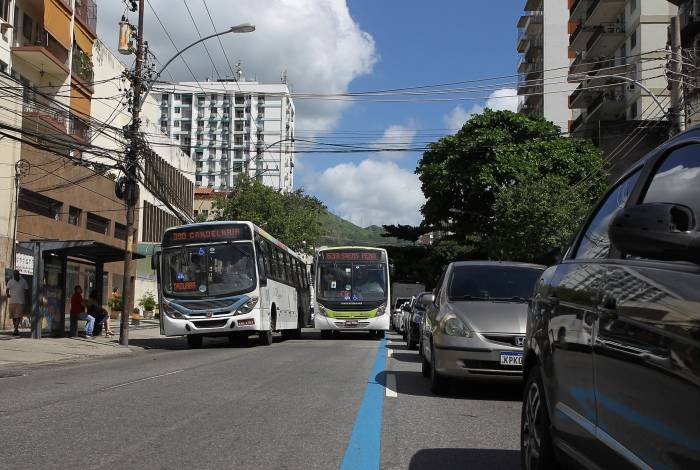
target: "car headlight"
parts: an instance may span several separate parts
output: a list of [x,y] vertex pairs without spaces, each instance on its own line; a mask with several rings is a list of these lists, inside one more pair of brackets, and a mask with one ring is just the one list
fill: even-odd
[[317,307],[315,312],[320,315],[325,317],[326,316],[326,309],[323,305],[319,304],[318,303],[316,307]]
[[386,312],[386,304],[382,304],[378,307],[376,315],[377,317],[380,316],[384,315]]
[[446,335],[451,336],[467,337],[468,338],[472,336],[472,331],[465,325],[463,321],[453,314],[448,314],[443,320],[443,330]]
[[166,316],[176,319],[182,319],[186,317],[180,312],[174,308],[167,302],[164,301],[162,304],[163,306],[163,310]]
[[251,297],[247,302],[242,305],[235,311],[234,315],[242,315],[250,313],[257,304],[258,302],[258,297]]

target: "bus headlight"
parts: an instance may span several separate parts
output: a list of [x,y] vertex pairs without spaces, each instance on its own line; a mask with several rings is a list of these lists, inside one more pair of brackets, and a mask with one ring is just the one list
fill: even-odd
[[258,297],[253,297],[248,300],[248,301],[238,308],[234,314],[235,315],[242,315],[250,313],[257,304],[258,302]]
[[317,307],[315,313],[325,317],[326,316],[326,309],[323,305],[319,304],[317,304],[316,307]]
[[376,315],[377,317],[380,316],[384,315],[386,312],[386,304],[382,304],[378,307]]
[[176,319],[181,319],[185,318],[183,314],[174,308],[167,302],[164,301],[162,304],[163,306],[163,310],[166,316]]

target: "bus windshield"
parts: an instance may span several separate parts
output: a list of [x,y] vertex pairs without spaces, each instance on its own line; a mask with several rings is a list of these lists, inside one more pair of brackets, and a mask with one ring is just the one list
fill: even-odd
[[256,276],[253,246],[252,242],[238,242],[225,244],[207,245],[195,245],[166,249],[163,253],[163,276],[162,283],[164,292],[169,295],[179,297],[199,297],[233,295],[240,294],[254,290],[256,286]]
[[319,298],[334,301],[352,301],[356,302],[369,301],[377,301],[386,299],[387,282],[385,265],[380,263],[341,263],[323,263],[319,265],[319,279],[320,283],[319,290]]

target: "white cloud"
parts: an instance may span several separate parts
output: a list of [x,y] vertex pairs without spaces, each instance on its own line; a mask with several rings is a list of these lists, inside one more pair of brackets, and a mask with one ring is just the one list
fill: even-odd
[[520,98],[517,95],[517,90],[510,88],[504,88],[493,91],[484,105],[473,104],[468,110],[461,105],[456,106],[453,110],[444,116],[443,120],[447,128],[454,130],[458,130],[470,119],[472,115],[481,113],[485,108],[489,108],[493,110],[507,110],[517,112]]
[[316,177],[314,182],[308,189],[321,196],[334,212],[360,226],[391,224],[411,224],[416,225],[421,222],[420,208],[425,201],[417,175],[408,170],[401,168],[394,162],[366,159],[358,164],[350,163],[342,163],[327,169]]
[[[220,38],[233,67],[240,58],[246,75],[264,82],[277,83],[283,70],[287,70],[288,82],[295,92],[337,93],[346,91],[351,80],[370,73],[378,58],[373,38],[360,27],[351,17],[346,0],[207,0],[217,31],[242,22],[254,23],[257,29],[254,33],[225,35]],[[152,4],[177,46],[181,48],[198,39],[192,22],[182,2],[170,0],[150,0]],[[297,128],[301,130],[325,130],[333,126],[348,103],[297,100]],[[118,22],[124,10],[123,2],[113,0],[99,2],[98,33],[114,50],[118,32]],[[147,5],[145,13],[146,18],[145,35],[151,49],[162,63],[176,52],[152,12]],[[197,79],[201,81],[208,77],[217,78],[203,46],[199,45],[184,54]],[[198,27],[202,35],[210,34],[213,29],[207,13],[199,2],[188,2]],[[218,41],[213,38],[206,43],[220,73],[231,76],[231,72]],[[180,60],[176,60],[168,69],[176,80],[192,81],[191,76]],[[136,15],[131,13],[131,22],[136,22]],[[170,75],[166,72],[163,78],[170,80]]]
[[[403,125],[397,124],[389,126],[381,137],[373,142],[372,147],[378,149],[397,149],[410,148],[414,141],[416,134],[415,124],[411,121],[408,125]],[[398,159],[406,155],[405,151],[389,151],[379,152],[383,158]]]

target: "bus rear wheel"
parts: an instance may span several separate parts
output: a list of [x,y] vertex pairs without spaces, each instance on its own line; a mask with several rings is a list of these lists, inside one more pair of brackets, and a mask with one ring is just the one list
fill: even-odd
[[202,347],[203,341],[203,337],[200,335],[187,335],[186,337],[189,348],[194,349],[198,349]]

